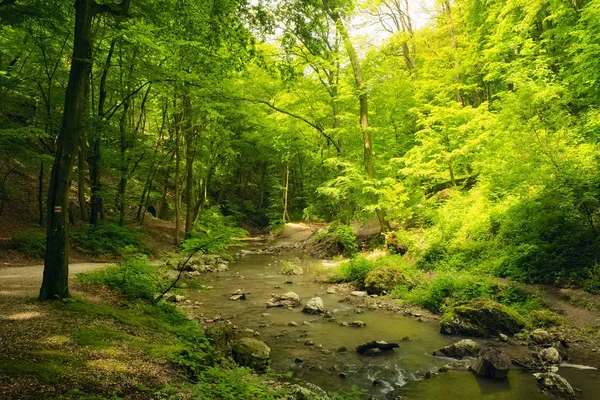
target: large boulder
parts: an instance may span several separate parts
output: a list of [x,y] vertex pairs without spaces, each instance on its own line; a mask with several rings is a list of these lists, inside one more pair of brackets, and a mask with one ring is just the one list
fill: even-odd
[[490,378],[507,378],[511,365],[511,359],[505,353],[498,349],[494,348],[486,348],[480,353],[479,357],[475,360],[471,366],[471,370],[483,377]]
[[533,374],[537,380],[538,385],[545,391],[556,397],[564,399],[571,399],[575,397],[575,393],[571,385],[564,378],[557,374],[550,372],[545,373],[539,373]]
[[478,336],[482,337],[487,335],[512,334],[518,333],[525,325],[525,321],[519,314],[507,307],[491,300],[480,299],[467,302],[461,302],[447,309],[440,321],[441,333],[455,335]]
[[224,356],[228,356],[231,354],[233,335],[233,328],[232,324],[228,321],[219,321],[207,325],[205,328],[205,333],[211,342],[214,349],[220,354]]
[[467,357],[477,357],[481,350],[481,346],[476,342],[470,339],[465,339],[458,342],[440,349],[436,351],[434,351],[433,356],[438,356],[454,358],[461,359]]
[[412,281],[406,273],[400,269],[384,268],[380,268],[371,271],[365,276],[364,285],[369,294],[377,294],[377,295],[390,292],[397,286],[406,286],[410,288],[414,285]]
[[311,299],[310,299],[304,307],[302,311],[305,313],[310,314],[315,314],[324,313],[325,311],[323,302],[321,298],[319,297],[315,297]]
[[234,361],[241,366],[251,368],[259,372],[264,372],[266,369],[269,363],[270,348],[262,341],[252,338],[242,338],[233,345],[232,352]]
[[289,292],[282,295],[278,295],[272,294],[272,298],[267,302],[267,307],[296,307],[300,305],[300,298],[295,292]]

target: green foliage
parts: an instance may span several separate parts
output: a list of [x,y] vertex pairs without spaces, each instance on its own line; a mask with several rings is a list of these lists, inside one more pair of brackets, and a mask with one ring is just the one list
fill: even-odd
[[79,251],[96,256],[115,256],[120,257],[134,253],[143,253],[148,254],[151,250],[150,246],[143,241],[143,234],[139,231],[110,222],[99,224],[95,229],[91,226],[85,226],[71,233],[75,246]]
[[323,249],[327,255],[336,255],[341,254],[352,257],[358,252],[358,246],[357,239],[351,227],[343,224],[334,223],[330,225],[328,231],[319,233],[314,237],[313,241],[316,246]]
[[436,313],[442,312],[445,306],[450,305],[456,302],[467,301],[480,298],[493,300],[522,312],[527,313],[544,307],[544,303],[537,295],[512,284],[502,284],[492,278],[468,273],[446,272],[440,272],[430,279],[423,279],[411,291],[405,286],[398,286],[391,295],[403,299],[412,304],[416,304]]
[[198,375],[196,384],[170,385],[158,391],[155,395],[157,399],[172,400],[181,398],[182,395],[193,399],[245,400],[272,399],[285,398],[285,390],[275,391],[270,383],[258,377],[248,369],[225,365],[220,367],[211,367],[207,368]]
[[358,256],[351,259],[351,260],[340,265],[339,271],[338,275],[333,279],[337,281],[348,282],[353,282],[362,287],[364,280],[369,272],[375,269],[375,263],[362,255]]
[[104,269],[83,274],[79,276],[79,280],[83,283],[90,284],[100,284],[105,285],[122,294],[129,300],[133,301],[138,300],[150,301],[154,299],[156,294],[168,286],[169,280],[165,272],[158,266],[150,265],[146,256],[133,256],[126,261],[122,262],[117,265],[108,267]]
[[15,235],[11,239],[12,247],[27,256],[33,258],[44,258],[46,247],[46,234],[41,229],[31,228]]

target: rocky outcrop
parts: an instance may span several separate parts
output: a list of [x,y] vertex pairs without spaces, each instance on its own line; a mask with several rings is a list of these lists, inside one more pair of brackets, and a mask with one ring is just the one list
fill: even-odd
[[233,358],[236,363],[241,366],[247,367],[259,372],[264,372],[266,369],[269,363],[270,348],[262,341],[252,338],[242,338],[233,345],[232,352]]
[[272,298],[266,303],[267,307],[296,307],[300,305],[300,298],[295,292],[289,292],[282,295],[278,295],[272,294]]
[[525,325],[524,319],[514,311],[499,303],[489,300],[479,300],[458,303],[446,311],[440,321],[441,333],[456,335],[476,336],[499,335],[500,333],[509,334],[514,334],[520,331]]
[[504,353],[500,350],[495,348],[485,348],[471,366],[471,370],[483,377],[500,379],[507,377],[511,366],[511,359]]
[[564,378],[557,374],[550,372],[545,373],[538,373],[534,374],[538,384],[542,390],[558,398],[563,399],[571,399],[575,397],[575,393],[572,387]]
[[369,294],[377,294],[377,295],[391,292],[396,286],[405,286],[410,287],[415,286],[406,272],[399,269],[385,268],[380,268],[369,272],[366,276],[364,282],[364,286]]
[[438,356],[454,358],[461,359],[467,357],[477,357],[481,350],[481,346],[476,342],[470,339],[465,339],[445,347],[433,352],[433,356]]
[[323,302],[321,298],[319,297],[315,297],[311,299],[310,299],[304,307],[302,311],[303,312],[309,314],[317,314],[324,313],[325,311]]
[[383,341],[370,341],[372,342],[367,342],[356,347],[356,352],[362,355],[374,355],[379,354],[383,352],[393,351],[394,348],[398,348],[400,346],[396,343],[390,343]]
[[231,355],[233,335],[233,325],[228,321],[219,321],[207,325],[205,328],[205,334],[211,342],[213,347],[220,355],[227,356]]

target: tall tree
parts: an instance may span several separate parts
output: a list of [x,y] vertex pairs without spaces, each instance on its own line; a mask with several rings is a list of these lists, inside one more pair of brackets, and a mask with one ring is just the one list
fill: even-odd
[[124,0],[118,4],[99,4],[92,0],[75,0],[75,23],[72,61],[69,79],[66,90],[64,110],[61,130],[57,142],[57,149],[51,175],[48,197],[48,217],[46,251],[43,278],[39,299],[44,300],[60,299],[69,296],[68,281],[68,229],[66,221],[68,206],[68,196],[75,153],[80,141],[88,95],[93,55],[92,23],[97,14],[106,13],[117,15],[125,15],[129,8],[130,0]]

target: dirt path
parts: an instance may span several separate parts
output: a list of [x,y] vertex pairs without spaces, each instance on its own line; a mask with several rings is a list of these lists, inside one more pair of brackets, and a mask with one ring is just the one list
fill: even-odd
[[[43,265],[33,265],[35,266],[15,267],[0,267],[0,305],[4,302],[6,296],[15,297],[27,296],[26,297],[36,296],[42,281]],[[72,276],[79,273],[100,269],[106,267],[110,263],[75,263],[69,265],[69,275]]]
[[590,294],[581,290],[571,289],[562,289],[550,286],[537,287],[542,294],[545,300],[549,303],[550,307],[561,313],[567,320],[570,325],[577,328],[582,328],[596,325],[600,325],[600,296]]

